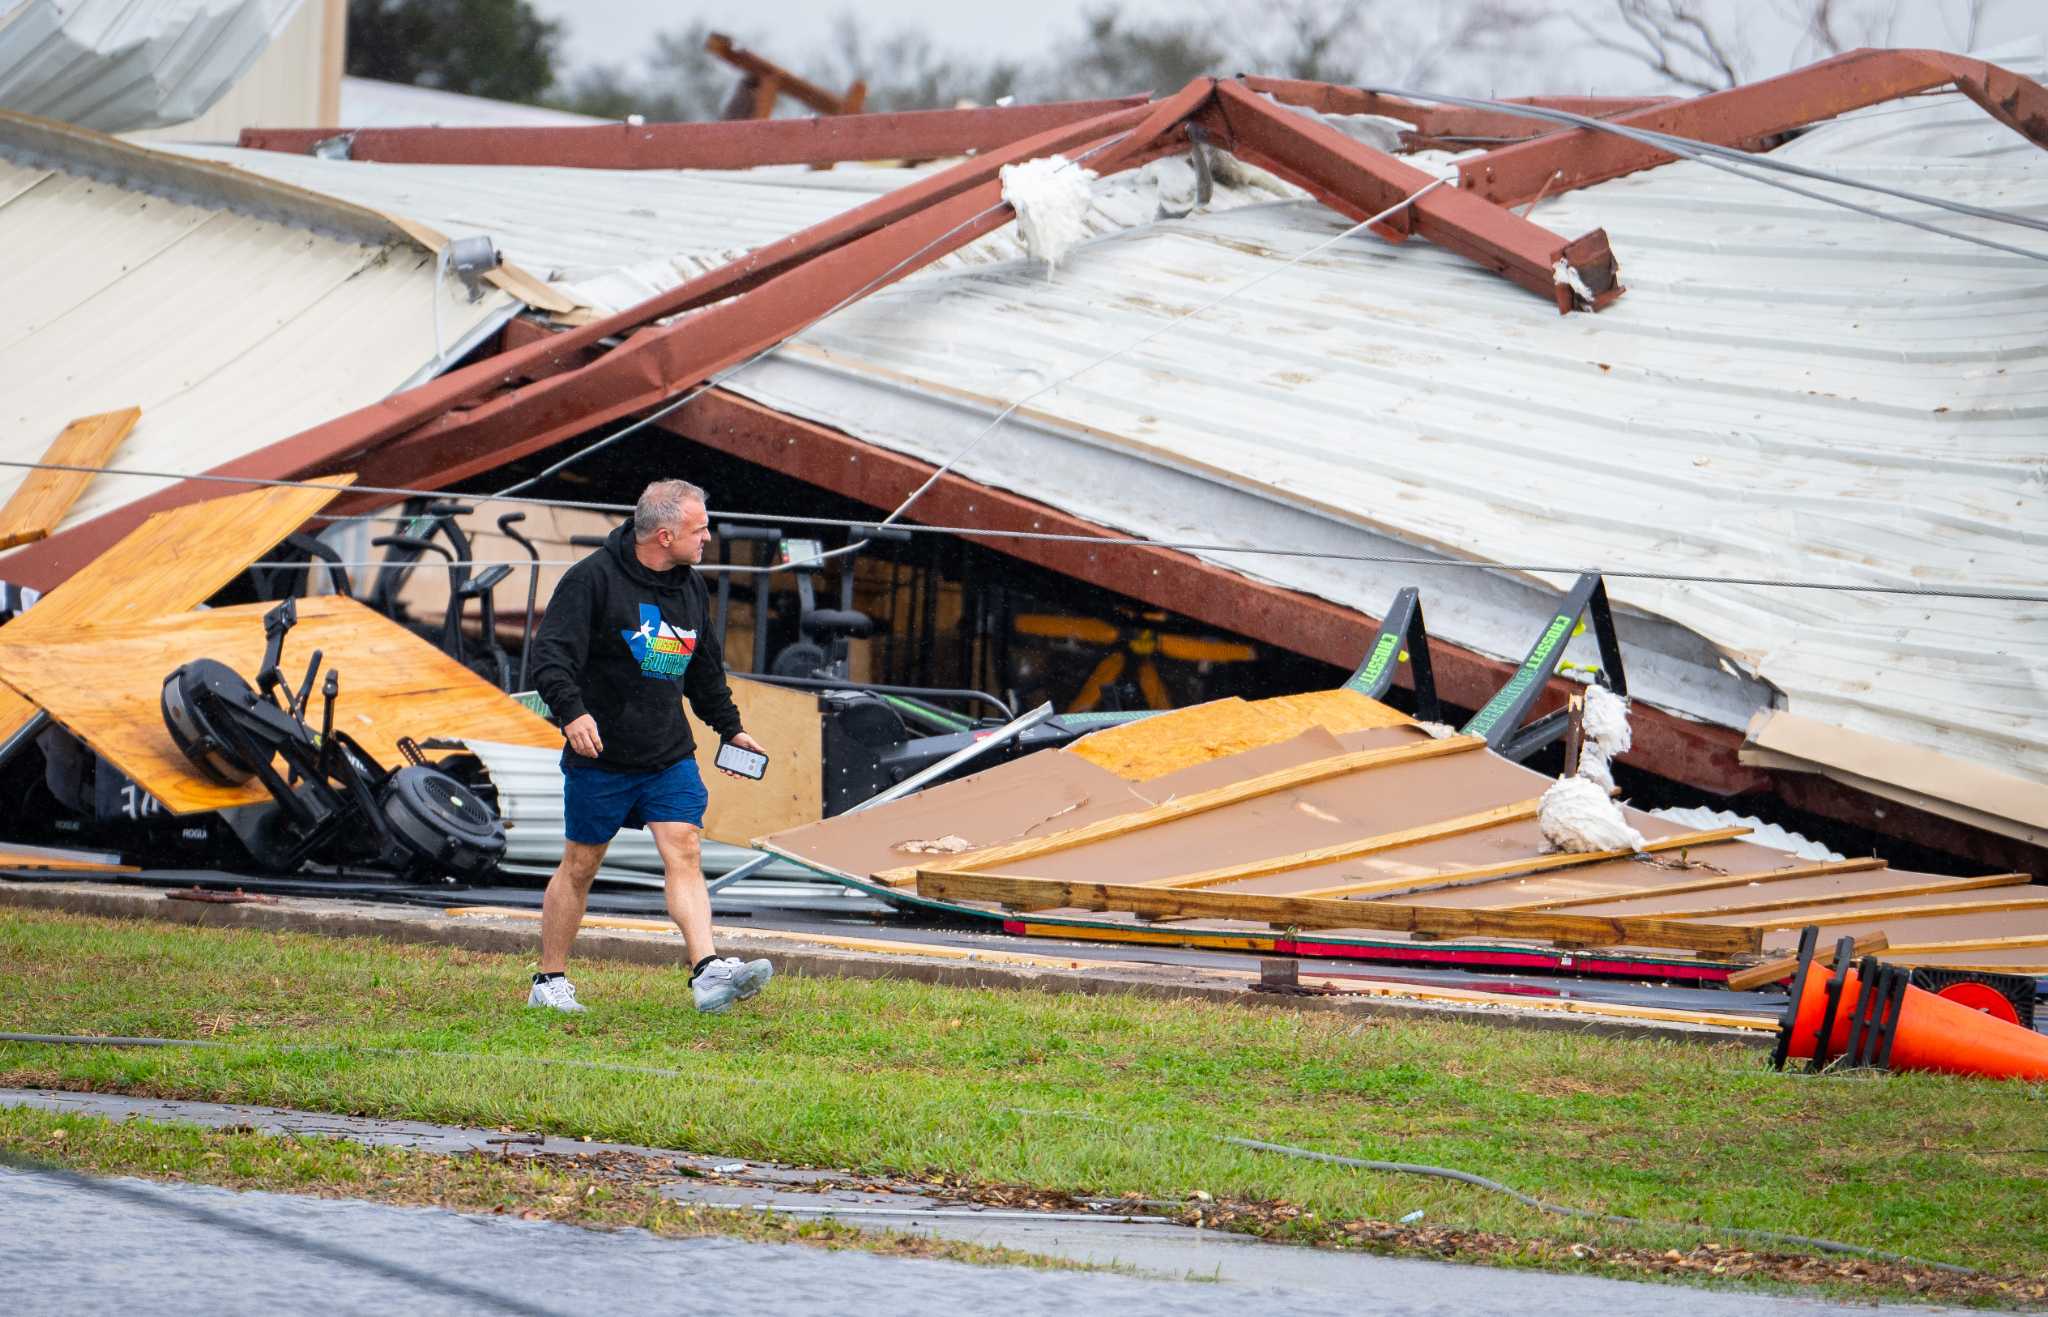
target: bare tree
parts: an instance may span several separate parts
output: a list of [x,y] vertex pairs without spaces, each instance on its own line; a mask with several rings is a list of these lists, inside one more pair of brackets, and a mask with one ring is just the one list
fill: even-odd
[[1709,21],[1696,0],[1614,0],[1613,17],[1617,23],[1597,24],[1577,12],[1568,17],[1593,46],[1630,58],[1668,83],[1702,92],[1721,90],[1742,83],[1749,51]]

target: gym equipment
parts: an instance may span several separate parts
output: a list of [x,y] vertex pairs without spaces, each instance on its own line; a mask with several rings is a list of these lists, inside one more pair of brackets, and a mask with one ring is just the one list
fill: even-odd
[[390,771],[382,767],[333,722],[340,675],[328,668],[323,685],[321,730],[314,734],[304,719],[323,658],[314,650],[299,688],[293,693],[279,665],[285,638],[296,621],[296,601],[287,599],[265,615],[266,651],[254,688],[227,664],[204,658],[183,664],[165,678],[161,700],[162,717],[175,743],[202,776],[224,786],[258,780],[274,802],[223,812],[226,822],[258,864],[274,872],[294,872],[310,859],[382,865],[409,876],[438,874],[474,879],[492,870],[506,849],[503,825],[491,808],[462,782],[426,762],[408,741],[399,745],[411,762]]

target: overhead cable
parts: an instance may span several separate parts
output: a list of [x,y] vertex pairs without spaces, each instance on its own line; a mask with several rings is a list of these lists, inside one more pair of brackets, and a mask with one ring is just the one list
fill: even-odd
[[[1593,573],[1609,577],[1698,584],[2037,603],[2048,603],[2048,586],[2002,590],[1924,585],[1896,585],[1723,575],[1588,565],[1501,562],[1189,541],[1165,541],[1143,537],[1012,530],[938,524],[902,523],[895,528],[908,533],[949,535],[970,538],[1081,544],[1092,547],[1165,549],[1190,553],[1298,558],[1305,560],[1574,576]],[[199,480],[262,487],[338,489],[311,481],[210,475],[0,459],[0,468],[46,469],[174,480]],[[875,520],[720,511],[716,519],[855,530],[876,526]],[[531,506],[620,514],[631,513],[633,504],[519,496],[501,500]],[[351,485],[340,491],[459,501],[467,496],[443,490]],[[747,574],[766,570],[787,571],[809,565],[810,560],[764,568],[700,563],[699,571]],[[532,558],[466,558],[467,566],[533,566]],[[269,568],[321,566],[324,560],[260,561],[250,565]],[[383,567],[384,561],[335,564],[350,568]],[[543,559],[541,565],[570,566],[573,560]]]

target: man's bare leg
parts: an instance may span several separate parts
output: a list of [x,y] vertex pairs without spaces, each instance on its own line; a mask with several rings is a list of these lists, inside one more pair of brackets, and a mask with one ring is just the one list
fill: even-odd
[[712,938],[710,900],[701,872],[701,835],[697,827],[682,822],[655,822],[648,825],[664,864],[666,901],[669,913],[683,935],[689,960],[693,966],[716,954]]
[[546,887],[543,902],[540,970],[544,973],[565,973],[570,950],[585,913],[589,892],[596,872],[609,844],[592,845],[565,840],[563,858]]

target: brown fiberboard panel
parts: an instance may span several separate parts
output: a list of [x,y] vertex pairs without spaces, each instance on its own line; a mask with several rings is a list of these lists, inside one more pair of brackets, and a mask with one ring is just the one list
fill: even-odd
[[931,843],[956,836],[977,849],[1144,809],[1149,804],[1128,782],[1082,759],[1056,751],[1036,753],[861,813],[846,814],[762,838],[781,852],[837,871],[864,877],[943,856],[905,848],[912,843]]
[[1177,770],[1289,739],[1315,726],[1336,734],[1410,724],[1407,716],[1358,692],[1338,688],[1249,702],[1234,697],[1192,707],[1093,733],[1072,744],[1067,751],[1132,781],[1147,781]]
[[1022,876],[1133,883],[1372,835],[1392,827],[1510,802],[1505,799],[1464,800],[1462,782],[1445,765],[1487,757],[1477,738],[1457,738],[1353,752],[1183,797],[1114,826],[1104,824],[986,855],[968,855],[948,864],[952,868],[992,868]]
[[754,837],[789,829],[818,820],[823,799],[821,722],[816,695],[735,677],[729,683],[746,731],[770,750],[769,772],[759,781],[732,778],[715,769],[713,761],[720,745],[716,734],[698,727],[696,759],[709,796],[703,832],[713,840],[747,846]]
[[[31,469],[0,512],[0,550],[44,539],[58,526],[92,479],[92,472],[48,469]],[[133,407],[80,418],[68,423],[41,460],[54,466],[103,467],[140,418],[141,408]]]
[[[199,657],[217,658],[246,676],[255,672],[266,648],[262,617],[273,605],[260,603],[92,629],[88,639],[52,644],[32,642],[0,645],[0,675],[176,813],[204,811],[269,799],[259,784],[227,789],[200,780],[170,738],[159,710],[162,679],[180,664]],[[560,733],[548,723],[417,636],[349,599],[327,596],[299,600],[299,621],[286,642],[282,663],[287,672],[299,675],[314,648],[324,652],[323,670],[338,670],[340,686],[335,725],[388,767],[401,762],[397,738],[468,737],[549,749],[560,747]]]
[[[87,628],[132,622],[188,611],[202,603],[326,505],[355,478],[344,473],[293,487],[269,487],[183,506],[154,515],[40,599],[35,606],[0,628],[0,647],[33,640],[68,641]],[[4,743],[32,718],[36,708],[16,691],[0,689],[0,743]]]

